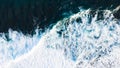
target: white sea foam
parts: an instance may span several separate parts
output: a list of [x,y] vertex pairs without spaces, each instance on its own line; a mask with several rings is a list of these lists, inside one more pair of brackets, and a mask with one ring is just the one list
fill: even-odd
[[9,29],[8,33],[1,33],[0,36],[0,65],[1,65],[10,61],[11,60],[13,60],[17,58],[17,57],[22,55],[26,53],[32,49],[33,47],[33,46],[37,45],[38,42],[41,36],[37,33],[40,33],[40,31],[36,30],[36,34],[32,36],[31,35],[27,35],[27,36],[22,33],[17,31],[13,31],[12,29]]

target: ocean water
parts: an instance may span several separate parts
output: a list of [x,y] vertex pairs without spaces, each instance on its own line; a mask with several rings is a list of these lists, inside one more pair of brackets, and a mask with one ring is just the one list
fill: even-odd
[[[107,1],[100,0],[92,1],[93,0],[88,1],[70,0],[62,1],[56,0],[56,2],[53,0],[50,2],[46,0],[46,2],[41,0],[40,2],[36,0],[34,1],[30,0],[29,2],[27,1],[24,2],[20,0],[18,5],[18,1],[14,0],[14,1],[10,0],[5,8],[5,6],[6,0],[5,1],[1,1],[0,8],[1,12],[0,13],[0,68],[102,68],[119,68],[120,66],[120,23],[119,12],[120,10],[119,1],[116,0],[112,1],[113,0]],[[16,12],[18,12],[18,16],[16,16]],[[26,8],[23,6],[29,6],[29,8],[27,7]],[[7,9],[9,10],[4,12],[3,11]],[[47,11],[51,9],[50,13]],[[12,5],[12,7],[8,6]],[[9,12],[13,12],[12,14]],[[6,13],[8,13],[7,17]],[[27,23],[24,22],[29,22]]]
[[[65,17],[67,17],[78,12],[79,12],[79,8],[82,7],[85,9],[89,9],[90,8],[94,10],[100,9],[102,10],[107,9],[112,10],[116,8],[116,7],[120,5],[120,0],[1,0],[0,3],[0,32],[4,32],[7,33],[9,28],[10,28],[16,31],[22,31],[23,34],[29,33],[32,34],[36,28],[38,26],[43,29],[44,32],[44,28],[50,27],[48,26],[52,24],[54,23],[54,24],[58,21],[64,18]],[[118,16],[120,16],[119,14]]]
[[21,32],[15,31],[11,29],[9,29],[8,33],[1,33],[0,36],[0,67],[3,68],[102,68],[100,67],[107,68],[119,68],[120,62],[120,54],[119,56],[120,50],[119,52],[120,46],[120,39],[119,41],[120,35],[120,23],[119,19],[116,19],[113,14],[111,10],[99,10],[94,12],[94,14],[91,12],[94,10],[88,9],[84,9],[80,8],[80,10],[78,13],[70,15],[69,17],[66,17],[61,20],[59,20],[51,29],[47,28],[45,32],[41,32],[40,28],[35,30],[36,31],[34,35],[25,35]]

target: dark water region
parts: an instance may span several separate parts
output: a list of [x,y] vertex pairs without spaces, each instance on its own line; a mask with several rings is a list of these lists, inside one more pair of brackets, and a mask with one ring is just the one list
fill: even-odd
[[[120,0],[0,0],[0,32],[7,32],[9,28],[13,29],[14,30],[22,31],[24,33],[32,33],[36,27],[36,26],[40,26],[38,27],[43,29],[46,28],[50,25],[50,24],[55,23],[59,20],[65,17],[70,15],[71,14],[77,13],[79,10],[78,6],[79,7],[82,6],[82,7],[87,9],[88,8],[92,8],[93,10],[96,9],[113,9],[117,7],[119,4],[120,6]],[[115,14],[116,16],[116,17],[120,18],[120,14],[118,14],[119,12]]]

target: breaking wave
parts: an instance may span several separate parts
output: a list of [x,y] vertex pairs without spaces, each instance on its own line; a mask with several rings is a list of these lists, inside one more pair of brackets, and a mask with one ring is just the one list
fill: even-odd
[[[8,35],[8,39],[3,32],[1,35],[0,40],[0,52],[1,56],[0,59],[0,63],[5,62],[6,62],[9,60],[16,60],[22,55],[31,52],[32,48],[36,47],[37,46],[41,46],[45,47],[46,51],[51,52],[49,51],[55,50],[64,53],[62,53],[66,60],[70,60],[74,62],[73,63],[74,67],[81,68],[98,68],[102,67],[104,68],[109,67],[107,68],[111,67],[111,68],[119,66],[120,62],[118,61],[120,60],[119,58],[120,56],[118,55],[120,47],[120,39],[119,41],[120,35],[120,21],[114,17],[112,11],[108,10],[102,10],[94,11],[90,9],[86,10],[82,9],[79,10],[81,11],[68,17],[63,19],[63,20],[58,21],[56,25],[54,25],[52,29],[48,29],[44,34],[38,32],[40,32],[38,29],[35,35],[31,36],[27,35],[23,35],[23,34],[16,31],[9,30]],[[46,57],[52,55],[50,54],[48,55],[46,55]],[[56,61],[54,62],[58,63],[60,62]],[[44,62],[46,59],[44,61],[40,61],[40,62]],[[44,44],[44,45],[41,44],[45,43]],[[53,50],[48,50],[51,49]],[[68,66],[70,65],[65,65]],[[44,42],[43,40],[44,38]]]

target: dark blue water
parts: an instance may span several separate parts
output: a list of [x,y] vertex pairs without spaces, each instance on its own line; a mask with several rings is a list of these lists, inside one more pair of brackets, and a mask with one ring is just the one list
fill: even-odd
[[[99,9],[111,9],[111,10],[115,8],[119,5],[120,5],[120,0],[0,0],[0,32],[8,32],[9,27],[10,28],[14,30],[21,31],[26,34],[27,33],[34,33],[34,28],[35,30],[38,25],[40,29],[41,28],[42,28],[44,32],[44,28],[47,28],[51,24],[55,23],[59,20],[65,17],[78,12],[79,10],[78,6],[79,7],[81,6],[86,9],[90,8],[94,10]],[[116,17],[120,17],[120,15],[116,14]]]

